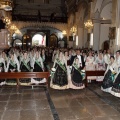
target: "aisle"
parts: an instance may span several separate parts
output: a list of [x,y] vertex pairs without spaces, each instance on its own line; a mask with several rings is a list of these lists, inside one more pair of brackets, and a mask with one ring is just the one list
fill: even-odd
[[4,88],[0,89],[0,116],[1,120],[53,120],[53,116],[50,107],[50,105],[46,96],[46,93],[44,88],[36,88],[32,89],[31,87],[22,87],[24,88],[20,88],[18,91],[14,88]]
[[[93,83],[94,84],[89,84],[89,87],[85,89],[81,90],[73,90],[71,89],[63,91],[56,90],[50,89],[50,93],[52,100],[60,118],[60,120],[119,120],[120,118],[120,98],[117,98],[108,93],[105,93],[100,90],[100,86]],[[114,105],[114,106],[112,105],[113,103]]]
[[18,90],[20,91],[18,91],[14,88],[0,88],[0,119],[3,120],[119,120],[120,116],[120,98],[117,98],[111,95],[112,94],[105,93],[100,90],[100,86],[95,84],[90,84],[88,88],[81,90],[73,90],[71,89],[63,91],[51,89],[47,90],[43,88],[36,88],[32,89],[31,87],[23,87]]

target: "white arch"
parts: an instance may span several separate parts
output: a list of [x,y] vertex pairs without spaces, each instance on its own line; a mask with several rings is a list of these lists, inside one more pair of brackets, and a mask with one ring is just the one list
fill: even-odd
[[111,13],[112,11],[112,3],[107,4],[102,10],[100,15],[102,17],[100,18],[111,19],[112,15]]
[[32,39],[32,45],[35,46],[46,46],[46,36],[41,35],[41,34],[38,33],[34,35]]

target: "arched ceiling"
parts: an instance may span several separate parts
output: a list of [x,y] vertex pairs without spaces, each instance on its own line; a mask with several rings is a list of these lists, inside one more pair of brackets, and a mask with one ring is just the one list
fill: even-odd
[[28,15],[37,15],[38,13],[38,12],[43,16],[49,16],[53,13],[55,12],[57,16],[61,16],[65,15],[66,11],[65,3],[64,0],[13,0],[14,4],[13,14]]
[[68,14],[72,12],[74,12],[79,11],[77,10],[81,7],[80,6],[86,7],[90,1],[91,2],[93,1],[91,0],[65,0],[66,6],[67,6],[67,10]]

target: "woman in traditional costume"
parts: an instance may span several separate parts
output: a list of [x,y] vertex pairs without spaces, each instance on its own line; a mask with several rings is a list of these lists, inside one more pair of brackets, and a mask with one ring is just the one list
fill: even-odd
[[59,53],[59,49],[55,49],[52,56],[52,61],[54,64],[55,59],[58,58]]
[[[7,64],[6,72],[19,72],[20,68],[20,65],[16,56],[14,53],[10,53],[10,58]],[[9,85],[17,85],[17,83],[15,79],[7,79],[6,84]]]
[[118,74],[116,75],[116,79],[114,81],[113,86],[111,92],[111,94],[117,97],[120,97],[120,51],[117,51],[116,54],[116,58],[115,56],[118,67]]
[[3,58],[5,62],[5,65],[7,68],[8,58],[5,52],[3,50],[2,54],[2,58]]
[[[105,70],[105,64],[103,55],[101,51],[99,51],[98,55],[95,60],[96,68],[96,70]],[[96,81],[103,81],[104,76],[98,76],[96,79]]]
[[[28,58],[28,56],[27,52],[24,52],[24,53],[23,57],[21,61],[20,68],[21,72],[31,72],[32,70],[32,68],[30,64],[30,58]],[[31,79],[21,79],[20,82],[21,85],[30,85],[31,83]]]
[[52,69],[53,70],[51,74],[51,78],[50,87],[54,89],[65,90],[63,89],[68,89],[68,78],[67,71],[67,67],[64,56],[62,52],[61,53],[60,51],[59,56],[55,61]]
[[[42,59],[38,51],[37,51],[34,58],[33,59],[33,72],[44,72],[44,67]],[[44,83],[46,82],[46,79],[44,78],[35,78],[33,79],[32,77],[31,82],[32,83],[34,84],[35,82],[35,84]]]
[[[95,62],[93,55],[92,56],[92,51],[90,51],[88,56],[86,60],[86,70],[89,71],[93,70],[94,72],[95,68],[95,65],[94,60]],[[91,82],[91,80],[95,80],[96,78],[96,76],[88,76],[87,78],[88,82]]]
[[30,59],[30,63],[31,67],[35,66],[33,64],[33,58],[35,57],[35,53],[34,50],[35,49],[31,50],[31,53],[30,51],[28,55],[27,53],[28,59]]
[[69,58],[68,53],[69,52],[65,51],[65,56],[64,56],[67,67],[69,64],[68,65]]
[[115,79],[116,75],[116,74],[118,71],[118,66],[113,55],[112,57],[111,55],[110,59],[111,63],[109,65],[108,63],[107,69],[104,76],[103,82],[101,88],[101,90],[105,92],[109,92],[110,93]]
[[[5,72],[6,67],[5,62],[5,61],[2,57],[2,55],[0,55],[0,72]],[[6,83],[4,79],[0,79],[0,83],[1,87],[2,85],[6,85],[4,84]]]
[[42,49],[41,56],[44,66],[44,70],[47,71],[48,71],[49,67],[48,69],[47,60],[47,56],[45,52],[45,49]]
[[77,58],[76,57],[72,66],[71,77],[71,81],[69,81],[69,87],[73,89],[81,89],[85,88],[85,86],[83,82],[83,81],[85,78],[85,70],[83,70],[85,69],[81,70],[81,67],[79,63],[79,59]]

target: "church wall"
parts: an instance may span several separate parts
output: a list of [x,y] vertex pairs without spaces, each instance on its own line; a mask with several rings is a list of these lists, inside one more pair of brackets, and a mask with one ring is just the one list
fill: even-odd
[[83,40],[83,47],[86,48],[90,45],[89,44],[87,41],[87,31],[88,30],[84,29]]
[[102,49],[103,45],[103,43],[107,40],[109,40],[108,36],[109,34],[109,27],[111,27],[111,25],[109,24],[101,24],[100,31],[100,40],[99,49]]
[[84,32],[83,29],[84,28],[78,28],[78,46],[76,47],[81,48],[85,45],[82,44],[84,44],[83,40],[84,42],[83,37],[84,33],[82,32]]
[[95,7],[94,12],[98,9],[98,11],[100,11],[102,3],[104,0],[97,0]]
[[107,19],[111,19],[112,15],[111,12],[112,14],[112,3],[107,4],[102,10],[100,15],[101,17],[102,18]]
[[4,29],[1,29],[0,34],[0,50],[3,49],[7,49],[9,47],[8,44],[9,38],[8,34],[9,34],[8,30]]
[[109,27],[111,27],[111,26],[110,22],[105,22],[105,23],[103,22],[107,20],[112,21],[111,19],[112,17],[111,18],[112,14],[112,1],[110,0],[97,0],[96,2],[94,14],[92,17],[93,17],[94,21],[93,35],[94,35],[93,39],[94,39],[93,45],[93,49],[97,50],[102,49],[104,41],[109,40],[108,36],[109,34]]
[[[100,41],[99,48],[101,49],[104,42],[104,41],[109,40],[108,35],[109,37],[109,27],[111,27],[111,24],[101,24],[100,31]],[[112,9],[112,3],[107,4],[104,8],[103,8],[101,12],[100,17],[104,19],[102,20],[111,20],[111,17],[112,13],[111,15]]]

